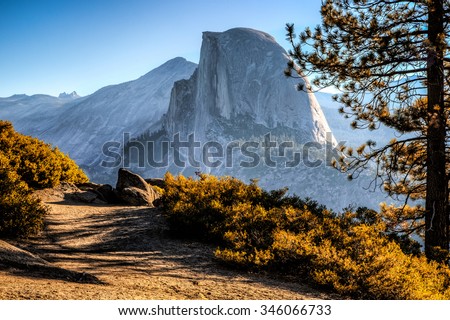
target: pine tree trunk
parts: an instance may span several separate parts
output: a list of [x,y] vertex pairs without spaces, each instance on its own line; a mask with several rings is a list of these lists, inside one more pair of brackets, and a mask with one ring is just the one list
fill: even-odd
[[429,4],[428,27],[428,36],[430,43],[430,47],[428,53],[427,70],[428,110],[428,123],[427,134],[428,138],[427,147],[427,177],[425,231],[425,251],[427,258],[434,260],[441,260],[444,258],[443,253],[448,252],[449,248],[448,221],[448,186],[445,167],[446,161],[445,149],[446,127],[444,107],[444,79],[443,52],[444,48],[439,37],[444,33],[444,18],[443,0],[431,0]]

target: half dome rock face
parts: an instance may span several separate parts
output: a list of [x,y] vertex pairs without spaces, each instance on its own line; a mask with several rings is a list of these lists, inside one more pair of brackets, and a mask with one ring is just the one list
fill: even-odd
[[[222,32],[204,32],[199,65],[196,72],[189,80],[177,82],[173,88],[170,105],[165,123],[169,135],[179,132],[186,134],[195,132],[196,136],[205,137],[212,131],[217,132],[217,121],[224,121],[233,126],[244,118],[250,121],[254,126],[248,127],[249,131],[255,126],[264,127],[270,130],[283,128],[299,142],[304,143],[310,141],[322,143],[326,142],[326,134],[330,129],[319,105],[313,94],[295,89],[298,83],[305,83],[308,79],[288,78],[283,73],[288,61],[285,50],[269,35],[263,32],[244,28],[237,28]],[[241,130],[234,130],[238,136],[243,134]]]

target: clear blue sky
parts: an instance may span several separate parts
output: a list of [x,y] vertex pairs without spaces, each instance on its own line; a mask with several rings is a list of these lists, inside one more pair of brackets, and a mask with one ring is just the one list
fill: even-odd
[[296,23],[298,30],[306,26],[314,26],[320,22],[320,0],[224,0],[220,1],[214,0],[127,0],[0,0],[0,98],[23,93],[30,95],[40,93],[57,95],[61,92],[77,91],[81,95],[87,95],[102,87],[135,79],[173,57],[180,56],[198,63],[202,31],[223,31],[235,27],[249,27],[271,33],[283,47],[287,48],[284,26],[288,22]]

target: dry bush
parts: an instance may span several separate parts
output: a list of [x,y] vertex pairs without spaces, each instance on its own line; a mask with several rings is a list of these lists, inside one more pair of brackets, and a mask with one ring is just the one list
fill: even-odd
[[297,197],[285,197],[286,189],[266,193],[254,182],[248,185],[234,178],[226,177],[218,178],[208,175],[200,175],[199,179],[188,178],[166,174],[166,185],[163,201],[168,219],[173,229],[186,236],[196,237],[217,244],[216,256],[228,263],[241,267],[282,271],[302,277],[307,276],[319,285],[329,287],[337,292],[357,298],[380,299],[450,299],[450,271],[447,266],[427,262],[423,256],[413,256],[402,251],[399,244],[389,239],[386,233],[386,225],[372,210],[360,209],[353,211],[349,210],[338,215],[310,200],[303,201]]

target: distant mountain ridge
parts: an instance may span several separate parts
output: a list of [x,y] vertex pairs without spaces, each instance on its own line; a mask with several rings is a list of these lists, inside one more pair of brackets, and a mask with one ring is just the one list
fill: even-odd
[[59,147],[63,151],[67,153],[82,167],[91,175],[98,169],[92,166],[101,156],[103,144],[110,141],[123,141],[123,133],[127,132],[132,136],[137,135],[159,120],[166,110],[170,98],[170,94],[174,81],[190,77],[197,65],[179,57],[167,62],[138,79],[120,84],[105,87],[86,97],[79,97],[74,91],[70,94],[63,93],[58,98],[45,95],[37,95],[31,96],[21,95],[17,97],[0,98],[0,118],[12,121],[17,130],[25,134],[36,136]]

